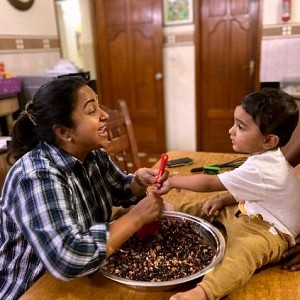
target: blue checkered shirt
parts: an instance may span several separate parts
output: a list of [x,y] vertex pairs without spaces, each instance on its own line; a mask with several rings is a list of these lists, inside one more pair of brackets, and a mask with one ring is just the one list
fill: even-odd
[[132,175],[127,175],[120,171],[112,162],[105,151],[101,149],[91,152],[83,163],[55,146],[44,143],[40,143],[36,148],[26,154],[13,165],[6,178],[0,202],[0,298],[5,300],[16,299],[35,281],[47,270],[54,276],[63,280],[68,280],[95,272],[105,258],[106,250],[106,234],[112,211],[112,206],[119,206],[128,207],[140,200],[133,196],[130,187]]

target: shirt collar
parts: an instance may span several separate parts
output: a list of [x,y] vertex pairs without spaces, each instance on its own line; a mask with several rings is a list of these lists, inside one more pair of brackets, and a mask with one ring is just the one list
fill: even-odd
[[[68,168],[72,170],[76,167],[75,166],[79,164],[82,165],[82,162],[78,159],[62,149],[52,144],[46,143],[48,142],[42,141],[44,142],[40,142],[37,148],[44,151],[48,154],[50,159],[54,161],[58,167],[64,168]],[[93,151],[88,154],[84,164],[90,162],[94,160],[96,155],[95,151]]]

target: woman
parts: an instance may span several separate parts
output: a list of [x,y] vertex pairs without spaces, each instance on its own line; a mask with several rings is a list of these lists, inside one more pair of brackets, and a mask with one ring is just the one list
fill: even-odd
[[[9,157],[16,160],[6,178],[1,199],[0,250],[0,299],[17,299],[46,270],[59,279],[67,280],[92,273],[98,270],[105,258],[109,256],[133,234],[144,225],[158,219],[161,215],[164,205],[161,197],[153,194],[145,195],[147,186],[155,181],[162,182],[166,179],[167,173],[157,179],[158,170],[143,168],[136,171],[134,176],[124,174],[111,160],[103,148],[108,143],[106,125],[108,114],[100,109],[96,93],[81,79],[74,77],[66,77],[49,82],[40,88],[32,101],[28,103],[14,126],[12,143]],[[134,204],[131,210],[110,225],[113,206],[129,207]]]

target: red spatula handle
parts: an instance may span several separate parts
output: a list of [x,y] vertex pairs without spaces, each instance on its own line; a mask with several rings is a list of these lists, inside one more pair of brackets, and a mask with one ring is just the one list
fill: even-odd
[[165,170],[169,156],[168,158],[168,155],[165,153],[161,155],[160,166],[159,171],[157,177],[157,179],[161,177],[165,171]]

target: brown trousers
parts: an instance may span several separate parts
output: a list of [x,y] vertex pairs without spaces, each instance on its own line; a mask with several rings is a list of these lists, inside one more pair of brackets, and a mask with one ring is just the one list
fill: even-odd
[[[268,223],[255,217],[241,214],[237,218],[235,214],[238,210],[237,204],[223,208],[213,222],[216,226],[223,225],[221,230],[224,235],[226,242],[226,248],[223,260],[212,271],[205,275],[199,284],[206,292],[208,299],[218,299],[228,294],[236,288],[246,283],[257,269],[269,263],[273,263],[279,261],[284,251],[288,248],[290,239],[289,236],[278,231]],[[195,202],[181,205],[178,209],[182,212],[188,213],[196,216],[200,216],[201,208],[204,202]]]

